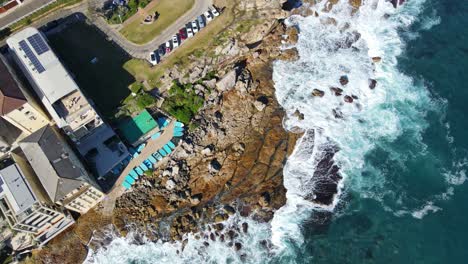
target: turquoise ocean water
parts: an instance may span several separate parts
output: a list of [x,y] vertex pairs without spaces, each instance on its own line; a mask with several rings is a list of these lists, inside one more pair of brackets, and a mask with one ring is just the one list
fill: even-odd
[[[187,244],[183,252],[180,243],[150,242],[142,244],[135,242],[131,235],[125,238],[115,237],[110,244],[96,252],[90,252],[86,262],[91,263],[362,263],[468,263],[468,184],[465,180],[468,163],[468,74],[468,1],[452,0],[407,0],[405,4],[397,9],[384,0],[366,0],[358,12],[354,13],[343,0],[329,13],[323,13],[323,1],[313,8],[319,13],[318,17],[291,17],[287,23],[300,29],[298,48],[301,59],[295,62],[277,62],[274,66],[274,78],[277,98],[288,114],[284,124],[285,128],[300,127],[309,135],[299,141],[285,168],[284,184],[288,191],[286,205],[276,213],[271,223],[259,223],[234,215],[225,226],[249,222],[249,234],[240,234],[236,240],[244,245],[239,252],[220,241],[198,240],[192,235],[187,236]],[[340,192],[333,205],[327,206],[314,204],[307,200],[317,187],[317,178],[312,177],[318,159],[329,144],[340,148],[335,158],[344,179],[340,184]],[[339,86],[339,78],[344,75],[348,76],[349,82],[343,89],[345,94],[354,95],[358,98],[353,104],[344,103],[342,98],[329,93],[329,86]],[[315,98],[310,95],[315,87],[326,92],[324,98]],[[304,120],[298,120],[293,114],[297,108],[304,114]],[[369,79],[377,79],[377,88],[369,89]],[[381,62],[373,64],[370,57],[382,57]],[[334,118],[333,111],[339,111],[344,118]],[[337,23],[323,23],[332,17]]]

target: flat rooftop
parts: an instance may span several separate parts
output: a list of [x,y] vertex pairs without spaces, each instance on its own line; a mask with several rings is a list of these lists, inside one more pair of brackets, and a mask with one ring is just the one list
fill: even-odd
[[19,214],[31,207],[37,200],[31,188],[27,182],[20,168],[15,164],[13,164],[1,170],[0,171],[0,187],[0,194],[7,196],[9,204],[12,206],[15,211],[15,214]]
[[158,127],[158,125],[156,121],[147,110],[143,110],[141,113],[134,117],[126,120],[119,125],[119,129],[127,141],[131,144],[135,142],[140,138],[148,133],[154,129]]
[[99,177],[106,175],[111,170],[129,156],[130,154],[125,146],[111,128],[107,125],[102,125],[94,131],[92,135],[88,136],[81,140],[79,142],[76,146],[81,155],[86,159],[88,163],[92,163]]

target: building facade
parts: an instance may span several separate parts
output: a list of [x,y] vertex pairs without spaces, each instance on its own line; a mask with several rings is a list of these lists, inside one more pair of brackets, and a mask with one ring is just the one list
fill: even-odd
[[19,145],[24,155],[34,171],[51,201],[68,209],[83,214],[100,202],[104,198],[104,194],[100,191],[98,186],[93,179],[88,173],[79,159],[54,127],[50,126],[46,126],[22,140]]
[[11,228],[17,231],[25,233],[33,236],[34,240],[38,245],[42,245],[46,243],[51,239],[63,231],[74,223],[73,218],[56,209],[51,205],[49,200],[41,200],[41,195],[36,194],[41,190],[34,188],[30,181],[28,181],[26,176],[28,169],[23,170],[19,164],[15,163],[11,163],[0,170],[0,209]]
[[48,44],[44,36],[36,28],[26,28],[7,39],[7,43],[20,67],[30,82],[45,108],[56,124],[75,144],[76,149],[85,160],[91,170],[101,178],[110,172],[129,156],[128,150],[109,125],[105,123],[88,100],[81,91],[78,86],[59,60]]

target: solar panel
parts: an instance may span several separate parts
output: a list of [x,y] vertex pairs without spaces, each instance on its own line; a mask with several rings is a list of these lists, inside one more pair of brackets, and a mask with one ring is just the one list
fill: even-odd
[[21,48],[29,59],[33,65],[34,67],[38,72],[39,73],[41,73],[45,71],[45,69],[36,56],[32,51],[29,46],[24,39],[19,42],[19,44]]
[[49,47],[38,33],[35,34],[27,38],[29,42],[34,49],[38,55],[40,55],[48,51],[49,51]]

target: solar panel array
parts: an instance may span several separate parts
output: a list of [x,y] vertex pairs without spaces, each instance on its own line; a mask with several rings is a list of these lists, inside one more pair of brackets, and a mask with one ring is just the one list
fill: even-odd
[[19,44],[21,48],[29,59],[37,71],[40,73],[44,72],[45,70],[44,66],[42,65],[36,56],[30,48],[28,44],[27,44],[25,40],[21,40],[19,43]]
[[49,47],[38,33],[35,34],[27,38],[29,42],[34,49],[38,55],[40,55],[48,51],[49,51]]

